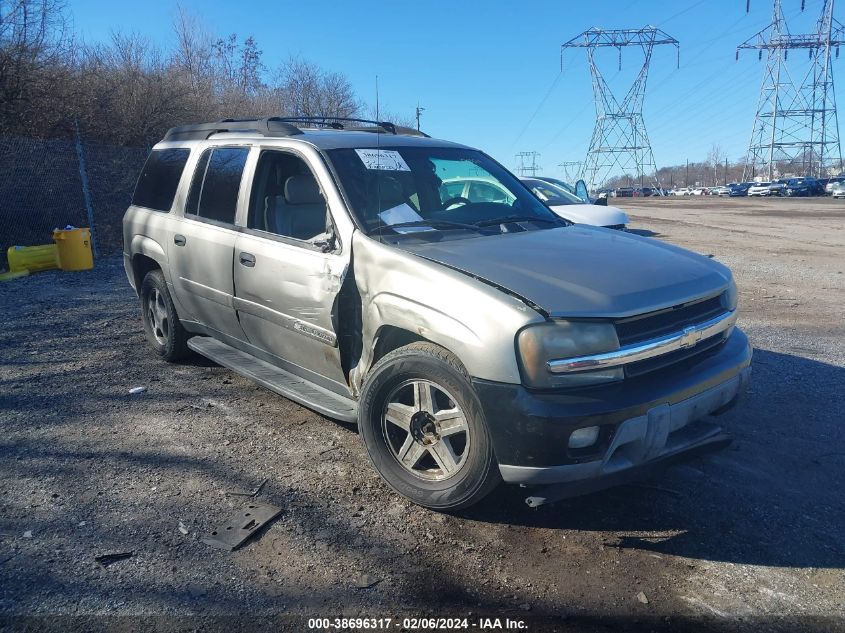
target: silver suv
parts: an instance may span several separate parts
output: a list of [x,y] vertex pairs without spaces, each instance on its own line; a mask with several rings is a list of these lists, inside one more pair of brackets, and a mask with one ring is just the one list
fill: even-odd
[[[734,404],[750,372],[751,347],[736,324],[737,291],[729,270],[713,260],[650,238],[571,223],[556,216],[513,175],[481,151],[384,123],[273,118],[182,126],[171,129],[149,156],[124,219],[124,268],[141,301],[144,328],[150,344],[162,358],[173,362],[193,350],[300,404],[338,420],[356,422],[373,466],[393,489],[422,506],[445,510],[470,506],[503,481],[541,487],[528,505],[621,483],[684,454],[724,445],[728,439],[709,416]],[[500,201],[471,191],[453,196],[446,182],[480,177],[511,193]]]

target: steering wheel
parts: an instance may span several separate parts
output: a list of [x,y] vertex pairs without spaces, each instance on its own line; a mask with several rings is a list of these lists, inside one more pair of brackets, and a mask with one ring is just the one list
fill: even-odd
[[471,204],[470,200],[462,196],[456,196],[449,199],[442,203],[442,209],[444,210],[448,209],[453,205],[458,203],[462,203],[464,205]]

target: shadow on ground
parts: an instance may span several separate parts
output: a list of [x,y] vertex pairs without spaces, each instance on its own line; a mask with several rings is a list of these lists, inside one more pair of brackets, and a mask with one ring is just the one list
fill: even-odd
[[[562,502],[532,511],[525,511],[526,490],[508,486],[463,516],[486,522],[559,529],[616,532],[619,536],[606,542],[608,547],[631,548],[695,559],[772,566],[835,568],[845,567],[845,533],[841,530],[845,517],[840,495],[845,481],[845,445],[841,414],[845,407],[845,369],[798,356],[757,349],[754,356],[751,390],[736,408],[718,418],[735,439],[733,445],[721,452],[700,457],[686,465],[674,466],[645,482]],[[664,538],[649,539],[624,534],[647,531],[676,533]]]

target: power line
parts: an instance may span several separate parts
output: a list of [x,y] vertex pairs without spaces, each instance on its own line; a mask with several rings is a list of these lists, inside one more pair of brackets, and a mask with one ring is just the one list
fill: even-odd
[[517,144],[527,130],[554,90],[563,74],[562,70],[556,76],[545,95],[540,102],[516,138],[511,145],[511,149]]

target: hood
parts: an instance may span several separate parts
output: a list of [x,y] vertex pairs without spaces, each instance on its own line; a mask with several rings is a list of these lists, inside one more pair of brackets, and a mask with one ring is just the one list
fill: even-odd
[[584,226],[571,226],[560,228],[507,234],[434,243],[401,244],[397,247],[427,259],[467,273],[524,298],[550,315],[572,317],[620,317],[644,313],[719,293],[727,287],[732,274],[726,267],[708,258],[656,240],[614,230]]
[[580,224],[586,224],[596,226],[611,226],[624,225],[628,224],[628,217],[622,210],[612,206],[604,206],[589,204],[574,204],[570,205],[562,205],[550,207],[557,215],[572,222]]

